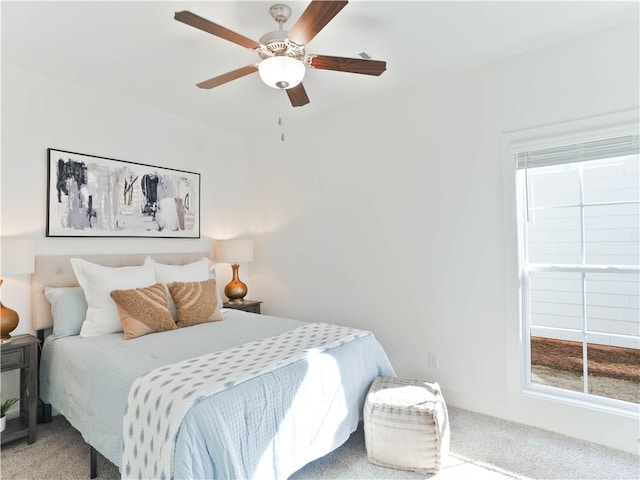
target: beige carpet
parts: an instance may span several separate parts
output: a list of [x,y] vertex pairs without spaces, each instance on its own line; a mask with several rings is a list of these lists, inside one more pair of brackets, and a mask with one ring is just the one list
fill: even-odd
[[[601,447],[560,435],[450,407],[452,434],[451,452],[438,475],[426,475],[374,466],[367,462],[362,429],[357,430],[341,448],[308,465],[293,475],[290,480],[315,479],[399,479],[472,480],[547,479],[639,480],[639,458],[631,454]],[[89,478],[89,449],[80,436],[62,417],[56,417],[52,423],[38,426],[37,441],[29,446],[24,439],[2,446],[0,470],[2,480],[17,480],[55,479],[68,480]],[[98,455],[98,479],[120,479],[117,467]]]

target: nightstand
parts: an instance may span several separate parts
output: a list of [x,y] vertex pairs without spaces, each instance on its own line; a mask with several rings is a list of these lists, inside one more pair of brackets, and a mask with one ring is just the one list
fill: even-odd
[[240,310],[252,313],[260,314],[260,304],[264,302],[261,301],[245,300],[242,302],[232,303],[228,302],[224,302],[223,305],[224,308],[229,308],[233,309]]
[[40,342],[36,337],[27,334],[12,337],[10,341],[0,345],[1,367],[2,372],[18,369],[20,370],[20,416],[7,421],[5,430],[1,434],[1,444],[28,436],[28,444],[32,444],[35,440],[35,432],[37,412],[37,355]]

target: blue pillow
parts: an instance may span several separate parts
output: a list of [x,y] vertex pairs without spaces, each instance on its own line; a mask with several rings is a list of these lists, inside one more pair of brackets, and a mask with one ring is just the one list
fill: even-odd
[[79,287],[45,287],[44,294],[51,304],[51,310],[53,321],[53,334],[55,338],[59,338],[69,336],[79,335],[83,323],[85,319],[88,308],[83,289]]

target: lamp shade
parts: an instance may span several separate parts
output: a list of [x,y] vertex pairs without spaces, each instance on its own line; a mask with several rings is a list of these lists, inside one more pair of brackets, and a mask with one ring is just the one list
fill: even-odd
[[231,240],[220,240],[216,242],[216,260],[222,262],[230,263],[247,262],[253,261],[253,241],[251,240],[229,239]]
[[34,241],[30,239],[2,238],[0,241],[0,274],[5,275],[12,275],[29,274],[34,272],[35,262],[35,254]]
[[300,84],[304,77],[305,71],[305,66],[302,61],[286,56],[273,56],[263,60],[258,64],[259,74],[264,83],[273,88],[282,89],[287,89],[292,88]]

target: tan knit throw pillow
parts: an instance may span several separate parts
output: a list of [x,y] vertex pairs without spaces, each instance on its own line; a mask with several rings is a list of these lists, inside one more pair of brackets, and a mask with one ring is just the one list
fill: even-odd
[[167,286],[176,306],[177,318],[177,323],[178,327],[182,327],[194,325],[201,323],[223,320],[217,301],[216,282],[212,279],[208,280],[199,282],[176,282],[168,283]]
[[169,311],[165,288],[162,284],[156,284],[149,287],[124,290],[115,290],[109,293],[116,304],[124,332],[124,338],[128,340],[151,333],[175,329],[177,328]]

